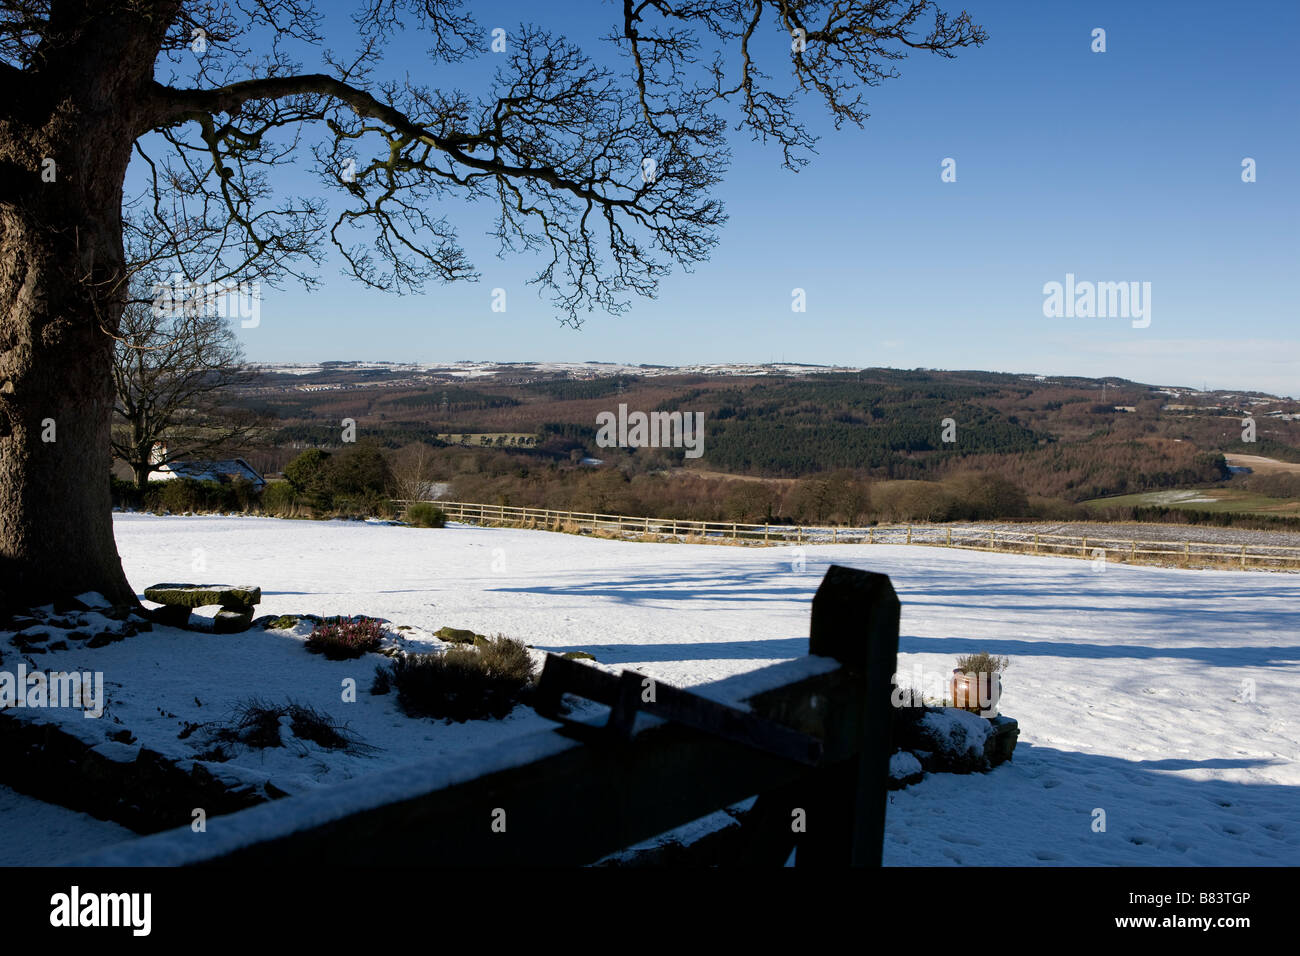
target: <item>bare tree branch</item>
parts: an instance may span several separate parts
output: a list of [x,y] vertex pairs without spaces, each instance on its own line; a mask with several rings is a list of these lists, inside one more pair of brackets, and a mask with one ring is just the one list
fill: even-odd
[[[297,279],[311,286],[327,240],[340,253],[347,272],[370,286],[401,292],[420,291],[426,282],[477,278],[446,209],[452,203],[492,203],[499,251],[537,255],[540,265],[534,279],[570,324],[592,309],[623,311],[630,295],[653,296],[664,274],[706,260],[727,217],[713,193],[729,164],[728,123],[779,145],[785,166],[798,170],[816,145],[799,98],[820,98],[836,124],[866,121],[862,91],[898,74],[895,62],[916,50],[947,56],[986,37],[965,12],[951,18],[930,0],[622,0],[621,21],[606,38],[626,57],[627,71],[600,65],[570,41],[526,25],[511,32],[508,53],[487,96],[402,81],[374,79],[392,36],[411,25],[426,33],[430,64],[455,64],[485,51],[486,36],[459,0],[364,0],[351,15],[358,46],[348,57],[322,50],[324,18],[310,0],[130,0],[126,5],[148,22],[163,22],[158,67],[133,96],[131,116],[137,161],[150,185],[144,194],[128,197],[126,216],[132,271],[176,272],[190,279]],[[32,78],[56,52],[88,41],[75,5],[29,2],[4,3],[0,23],[0,87]],[[280,197],[271,172],[305,152],[331,196]],[[327,69],[308,73],[294,57],[316,55]],[[784,89],[771,77],[788,72]]]

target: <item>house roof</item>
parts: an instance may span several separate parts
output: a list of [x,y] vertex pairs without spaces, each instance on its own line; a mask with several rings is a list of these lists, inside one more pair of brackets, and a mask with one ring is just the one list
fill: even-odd
[[266,482],[244,459],[238,459],[203,461],[199,460],[185,461],[174,461],[158,467],[158,471],[169,472],[178,477],[201,481],[225,483],[241,479],[260,485]]

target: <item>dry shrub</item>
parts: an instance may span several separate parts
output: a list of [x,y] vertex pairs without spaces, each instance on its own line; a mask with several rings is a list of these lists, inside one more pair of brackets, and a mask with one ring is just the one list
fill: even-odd
[[473,646],[456,646],[440,654],[402,655],[376,673],[381,687],[386,682],[396,689],[399,707],[409,716],[457,720],[501,718],[511,713],[534,676],[534,667],[525,645],[500,635],[494,640],[484,640]]
[[235,706],[232,717],[226,723],[207,726],[207,738],[221,750],[221,745],[239,745],[252,749],[286,746],[281,724],[284,718],[289,718],[288,730],[294,738],[312,742],[326,750],[339,750],[353,754],[370,754],[376,749],[363,742],[341,722],[309,705],[288,701],[283,704],[273,704],[257,698],[251,698]]

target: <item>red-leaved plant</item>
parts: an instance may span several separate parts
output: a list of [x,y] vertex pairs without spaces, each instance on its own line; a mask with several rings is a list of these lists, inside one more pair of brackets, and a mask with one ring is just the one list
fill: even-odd
[[306,642],[307,649],[314,653],[323,653],[327,659],[336,660],[358,658],[367,652],[377,650],[384,635],[383,623],[376,619],[357,616],[327,618],[317,622]]

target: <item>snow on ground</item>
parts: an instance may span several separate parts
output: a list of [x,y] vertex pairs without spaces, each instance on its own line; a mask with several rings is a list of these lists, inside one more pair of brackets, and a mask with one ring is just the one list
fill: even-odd
[[975,530],[1080,537],[1086,536],[1111,547],[1115,541],[1183,542],[1238,546],[1246,545],[1253,551],[1263,551],[1270,548],[1300,548],[1300,532],[1190,524],[1186,525],[1144,522],[1041,522],[967,522],[941,526],[946,530],[950,527],[955,537],[959,530]]
[[0,866],[42,866],[132,838],[134,834],[124,827],[30,797],[0,785],[0,831],[5,837],[0,842]]
[[1218,499],[1200,493],[1194,490],[1173,490],[1147,494],[1145,503],[1162,505],[1196,503],[1215,503]]
[[[1000,709],[1021,722],[1015,761],[983,776],[936,775],[891,796],[885,862],[895,864],[1292,864],[1300,847],[1300,576],[1094,564],[1077,560],[893,545],[854,545],[757,548],[611,541],[537,531],[459,527],[419,529],[373,523],[120,514],[114,523],[126,571],[137,592],[157,582],[194,579],[263,587],[262,613],[371,614],[429,632],[445,625],[510,636],[547,650],[591,652],[603,665],[637,670],[683,686],[710,682],[806,654],[811,596],[830,562],[889,573],[903,602],[900,673],[922,689],[950,674],[956,655],[981,650],[1010,657]],[[247,695],[309,702],[343,719],[381,753],[357,758],[318,750],[268,752],[211,768],[275,783],[291,793],[505,739],[547,725],[522,707],[506,721],[447,724],[403,718],[391,697],[365,694],[377,659],[331,663],[302,649],[302,637],[272,631],[220,636],[160,629],[96,650],[77,648],[35,658],[39,667],[103,669],[116,715],[148,746],[191,758],[197,748],[175,736],[180,721],[212,720]],[[358,703],[340,704],[340,679],[357,678]],[[1106,811],[1106,832],[1093,832],[1094,810]]]

